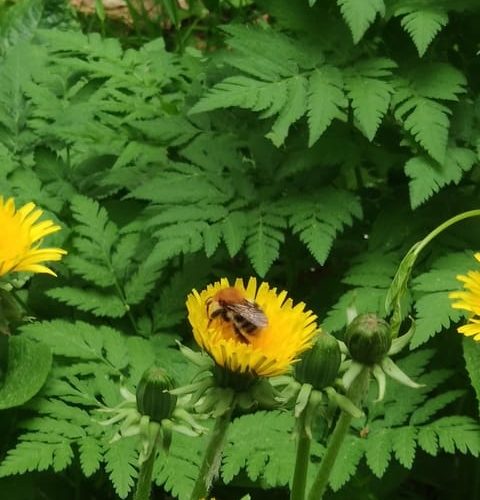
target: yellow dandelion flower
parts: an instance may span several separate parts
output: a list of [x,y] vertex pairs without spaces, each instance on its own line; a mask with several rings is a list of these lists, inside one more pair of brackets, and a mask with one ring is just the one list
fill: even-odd
[[310,311],[305,311],[305,304],[301,302],[295,306],[284,290],[279,293],[264,282],[257,286],[256,278],[250,278],[246,286],[240,278],[235,281],[234,286],[246,300],[256,303],[267,319],[267,325],[250,335],[247,342],[235,330],[235,325],[219,316],[211,320],[207,310],[209,301],[221,290],[231,287],[227,279],[223,278],[199,293],[195,289],[187,298],[188,317],[193,329],[194,338],[200,347],[209,353],[216,363],[232,372],[249,374],[264,377],[275,376],[286,372],[291,364],[296,361],[299,354],[311,347],[318,329],[316,322],[317,317]]
[[[480,271],[470,271],[465,275],[458,275],[457,279],[464,283],[464,291],[456,291],[449,294],[449,297],[457,301],[452,304],[452,307],[458,309],[462,309],[469,312],[470,316],[467,324],[459,327],[458,332],[468,336],[473,336],[474,340],[480,341]],[[480,262],[480,253],[476,253],[475,256],[476,260]]]
[[6,200],[0,195],[0,277],[10,272],[21,272],[46,273],[55,276],[54,272],[41,263],[48,261],[58,261],[67,252],[59,248],[40,248],[42,238],[61,229],[58,225],[49,220],[37,222],[43,212],[35,208],[35,204],[31,202],[16,210],[13,197]]

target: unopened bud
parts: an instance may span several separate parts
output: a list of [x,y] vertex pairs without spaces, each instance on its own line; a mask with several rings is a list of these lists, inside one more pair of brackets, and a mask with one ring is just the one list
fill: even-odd
[[339,345],[336,339],[332,336],[326,333],[321,333],[312,348],[304,353],[301,359],[295,366],[295,377],[299,382],[311,384],[315,389],[320,390],[333,384],[334,381],[337,376],[341,361],[341,354]]
[[373,313],[359,315],[353,320],[347,328],[345,336],[345,342],[353,360],[368,365],[372,365],[379,362],[387,355],[392,343],[390,327],[386,321],[378,317]]
[[149,416],[151,420],[159,423],[164,419],[169,418],[175,408],[177,400],[177,396],[171,394],[167,391],[174,389],[175,385],[174,381],[162,367],[153,366],[145,371],[137,387],[136,398],[138,411],[143,415]]

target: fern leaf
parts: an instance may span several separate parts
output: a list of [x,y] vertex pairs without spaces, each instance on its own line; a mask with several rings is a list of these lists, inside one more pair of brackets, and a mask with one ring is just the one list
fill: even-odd
[[410,70],[407,74],[411,88],[416,95],[431,99],[437,99],[456,102],[459,98],[458,96],[466,92],[467,81],[465,75],[452,65],[444,63],[425,63]]
[[[420,97],[411,99],[405,104],[397,110],[398,115],[404,118],[404,123],[405,129],[411,133],[418,142],[427,152],[434,159],[440,163],[444,163],[448,138],[449,120],[448,116],[451,112],[448,108],[432,100]],[[410,113],[406,116],[403,115],[403,111],[408,106]]]
[[480,454],[480,426],[474,419],[464,416],[450,416],[444,417],[432,423],[428,426],[437,433],[439,448],[448,453],[454,453],[458,450],[461,454],[469,453],[476,457]]
[[337,491],[352,478],[356,471],[361,459],[364,455],[364,440],[348,435],[342,445],[341,452],[342,456],[342,460],[336,460],[331,473],[329,484],[333,491]]
[[361,217],[362,213],[358,199],[349,192],[332,189],[324,189],[315,196],[316,201],[304,200],[294,204],[295,208],[295,213],[291,215],[289,222],[294,234],[298,234],[301,240],[320,264],[324,264],[337,233],[342,230],[344,226],[352,224],[354,217]]
[[96,316],[103,317],[109,317],[114,318],[123,317],[126,313],[126,309],[125,305],[119,297],[115,295],[109,295],[98,292],[93,289],[83,289],[71,287],[57,287],[47,291],[47,295],[60,301],[70,306],[75,307],[82,311],[90,312]]
[[236,211],[227,215],[223,222],[222,229],[223,238],[230,256],[233,257],[239,252],[247,235],[247,218],[245,212]]
[[469,375],[472,386],[475,391],[480,412],[480,344],[472,339],[470,338],[463,338],[463,352],[467,371]]
[[410,36],[416,47],[420,58],[424,55],[428,47],[437,35],[448,23],[449,18],[447,12],[440,6],[432,4],[430,5],[417,5],[401,7],[395,11],[395,16],[403,16],[401,20],[401,25]]
[[206,95],[200,99],[200,101],[191,108],[190,113],[195,114],[233,106],[253,110],[251,111],[280,110],[286,104],[288,92],[286,84],[287,80],[276,82],[267,82],[240,75],[227,78],[210,89]]
[[[54,320],[28,324],[22,326],[22,333],[28,337],[44,342],[50,347],[55,355],[87,360],[99,361],[104,360],[106,365],[115,360],[121,360],[119,368],[124,368],[125,348],[121,334],[115,329],[105,326],[92,325],[88,323],[80,321],[73,323],[62,320]],[[103,350],[107,348],[113,350],[112,353],[107,353]],[[109,360],[104,356],[108,356]]]
[[294,440],[286,442],[280,438],[290,432],[293,424],[292,417],[287,414],[273,411],[268,413],[263,411],[250,415],[243,416],[234,420],[227,438],[228,440],[224,450],[224,459],[222,467],[222,477],[227,484],[244,469],[251,480],[256,480],[261,477],[272,487],[288,484],[291,473],[291,458],[294,454]]
[[398,266],[399,260],[397,253],[389,253],[374,251],[370,251],[365,254],[358,263],[354,263],[348,271],[342,282],[350,285],[357,286],[382,288],[387,289],[390,285]]
[[347,103],[343,89],[343,81],[341,73],[337,68],[330,66],[324,66],[313,71],[309,79],[308,86],[308,105],[309,146],[311,147],[320,137],[325,131],[332,121],[332,120],[341,116]]
[[284,230],[286,226],[286,221],[282,216],[262,210],[259,210],[251,214],[249,218],[252,225],[247,237],[246,246],[246,250],[253,267],[259,276],[263,277],[269,269],[279,254],[280,245],[284,239]]
[[426,342],[431,337],[445,328],[449,328],[451,322],[457,322],[461,316],[460,312],[451,308],[451,303],[447,292],[438,292],[422,296],[416,301],[415,305],[417,321],[416,322],[416,330],[411,342],[411,347],[414,348]]
[[435,193],[445,186],[452,183],[458,184],[464,173],[470,170],[476,162],[476,154],[469,149],[453,147],[447,149],[445,160],[441,166],[424,156],[415,157],[408,160],[405,166],[405,174],[412,179],[409,184],[410,196],[410,200],[412,208],[416,208],[423,203]]
[[464,314],[459,310],[452,308],[448,293],[459,286],[454,278],[458,274],[467,272],[471,266],[471,252],[458,252],[446,255],[433,263],[432,270],[416,278],[414,282],[414,290],[421,292],[427,292],[418,298],[415,305],[417,315],[416,330],[411,342],[412,348],[422,344],[444,328],[448,328],[452,322],[457,322]]
[[69,443],[63,442],[54,449],[53,458],[53,469],[55,472],[59,472],[67,468],[71,463],[73,459],[73,454],[74,456],[73,450]]
[[225,199],[225,196],[214,183],[215,180],[213,175],[206,172],[202,168],[191,165],[181,165],[174,171],[170,171],[159,174],[131,191],[130,196],[141,200],[153,201],[164,204],[176,204],[193,203],[210,200],[214,203],[218,203],[221,200]]
[[372,141],[389,107],[391,96],[394,90],[392,85],[384,80],[369,78],[360,75],[349,78],[346,83],[349,98],[351,98],[354,117],[358,122],[360,129],[369,140]]
[[372,471],[378,478],[382,477],[386,470],[390,461],[393,446],[392,439],[392,431],[388,429],[382,429],[376,432],[370,432],[365,443],[365,456],[367,464]]
[[100,287],[107,287],[111,286],[115,283],[115,279],[110,269],[106,268],[105,265],[99,262],[92,261],[91,259],[84,258],[78,255],[68,255],[68,266],[74,273],[88,281]]
[[154,475],[156,483],[163,486],[167,491],[180,500],[186,500],[190,498],[200,467],[205,447],[205,438],[197,438],[193,439],[177,433],[175,433],[173,437],[171,449],[165,460],[157,460],[155,467]]
[[392,435],[392,447],[395,457],[405,468],[410,469],[412,468],[415,456],[416,446],[416,441],[417,429],[414,427],[407,426],[405,427],[396,428]]
[[[278,116],[273,124],[270,132],[265,136],[272,141],[274,145],[278,147],[282,145],[287,137],[290,126],[305,114],[307,107],[307,80],[302,76],[298,75],[286,81],[286,101],[279,111]],[[271,114],[273,110],[271,108],[268,113]]]
[[78,234],[89,239],[97,244],[100,250],[109,255],[117,236],[117,228],[109,219],[107,211],[95,201],[83,196],[78,195],[73,198],[71,206],[74,218],[79,223],[75,229]]
[[131,305],[139,304],[155,286],[165,265],[165,261],[163,259],[159,259],[157,253],[153,252],[142,261],[134,273],[125,283],[124,287],[125,299],[128,304]]
[[424,427],[419,430],[418,437],[418,443],[421,448],[427,453],[433,456],[436,456],[438,452],[438,439],[437,435],[434,430],[428,427]]
[[138,454],[136,450],[136,438],[124,438],[110,444],[106,451],[104,456],[106,465],[106,469],[113,484],[115,490],[119,497],[123,499],[127,497],[134,484],[134,480],[137,476],[137,471],[135,467],[138,460]]
[[3,54],[11,47],[15,45],[22,40],[27,40],[33,37],[36,29],[41,19],[43,11],[43,3],[39,0],[27,0],[13,5],[7,9],[5,14],[2,16],[0,26],[0,53]]
[[337,0],[337,4],[339,5],[341,12],[352,33],[354,43],[358,43],[366,31],[376,18],[377,14],[384,15],[385,11],[385,6],[383,0],[367,0],[360,2],[353,0]]
[[415,425],[424,424],[439,411],[449,404],[455,401],[465,394],[465,391],[461,390],[450,390],[452,391],[447,391],[439,395],[431,397],[426,401],[424,405],[416,410],[412,415],[410,419],[410,424]]
[[13,449],[8,451],[7,455],[0,465],[0,477],[3,477],[16,474],[22,474],[28,471],[32,471],[37,470],[41,471],[47,469],[53,465],[53,458],[55,450],[62,442],[52,443],[42,443],[29,441],[25,441],[20,443]]

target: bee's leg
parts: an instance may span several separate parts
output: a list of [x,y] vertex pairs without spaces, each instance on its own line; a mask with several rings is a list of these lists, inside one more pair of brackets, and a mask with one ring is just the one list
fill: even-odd
[[248,339],[238,327],[235,323],[232,322],[233,326],[233,328],[236,334],[239,341],[246,344],[250,343],[249,339]]

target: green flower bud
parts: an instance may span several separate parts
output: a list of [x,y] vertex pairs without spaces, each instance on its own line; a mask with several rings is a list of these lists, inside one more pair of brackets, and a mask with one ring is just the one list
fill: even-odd
[[381,361],[387,354],[391,346],[392,340],[390,327],[387,322],[371,313],[358,315],[347,328],[345,335],[345,342],[353,360],[366,365],[372,365]]
[[301,359],[295,366],[295,377],[299,382],[311,384],[315,389],[320,390],[332,384],[337,376],[341,361],[341,354],[339,345],[336,339],[332,336],[322,332],[318,337],[313,347],[304,353]]
[[171,394],[167,391],[174,389],[175,385],[174,381],[163,368],[157,366],[153,366],[145,371],[137,387],[136,395],[137,407],[138,411],[143,415],[149,416],[151,420],[159,423],[164,419],[169,418],[175,408],[177,400],[177,396]]

